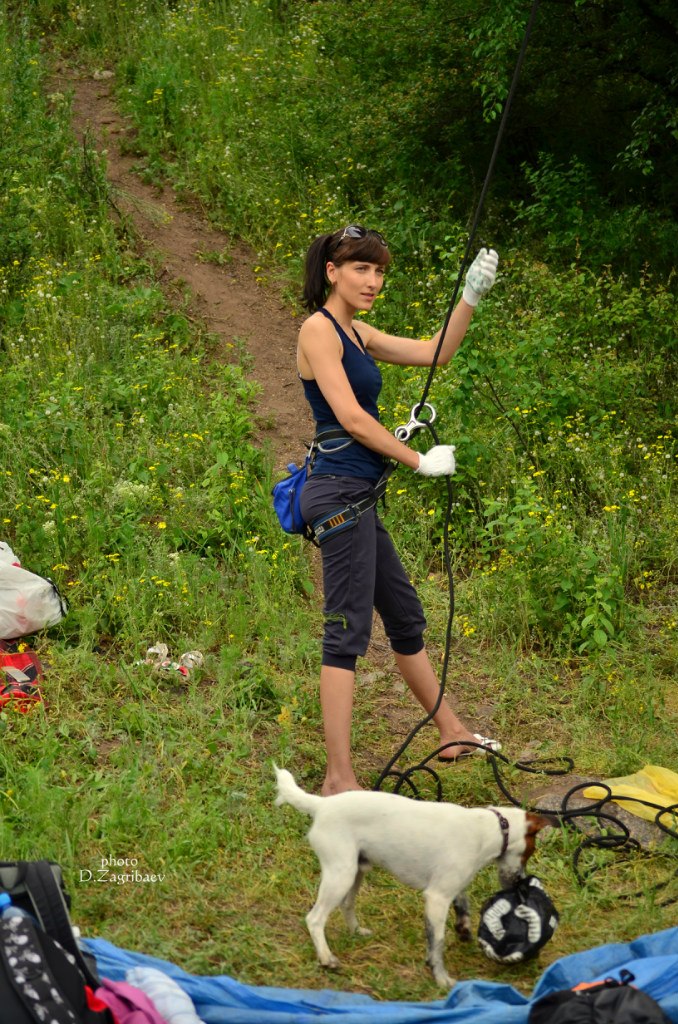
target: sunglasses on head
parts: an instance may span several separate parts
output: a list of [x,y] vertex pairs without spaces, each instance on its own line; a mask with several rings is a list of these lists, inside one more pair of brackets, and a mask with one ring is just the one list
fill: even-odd
[[356,225],[352,224],[347,226],[343,231],[339,240],[340,244],[345,238],[358,239],[362,239],[369,235],[374,235],[384,248],[388,247],[385,239],[378,231],[371,229],[367,229],[360,225]]

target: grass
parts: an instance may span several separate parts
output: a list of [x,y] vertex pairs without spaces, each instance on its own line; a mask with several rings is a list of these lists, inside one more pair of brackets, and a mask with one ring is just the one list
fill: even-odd
[[[105,166],[90,152],[83,157],[71,136],[68,103],[45,101],[43,55],[32,33],[14,34],[3,16],[0,72],[3,118],[0,170],[9,197],[1,209],[2,388],[13,398],[0,409],[2,509],[4,535],[27,567],[54,577],[71,601],[70,615],[48,635],[31,638],[47,665],[44,705],[27,717],[0,710],[0,857],[49,857],[63,864],[77,922],[85,933],[171,960],[196,973],[227,973],[246,983],[363,991],[382,999],[430,1000],[440,996],[425,970],[420,897],[374,871],[360,900],[373,937],[353,940],[334,919],[328,933],[345,966],[330,976],[316,967],[303,922],[317,885],[317,865],[303,838],[308,823],[288,809],[273,808],[273,759],[314,790],[322,778],[323,756],[317,689],[321,620],[308,549],[281,534],[269,505],[270,468],[252,440],[257,397],[244,351],[239,362],[221,364],[208,334],[163,293],[133,234],[109,220]],[[677,641],[670,362],[653,340],[666,338],[675,304],[669,288],[650,279],[629,284],[582,270],[557,275],[526,257],[509,256],[512,284],[477,318],[466,354],[437,380],[438,413],[463,450],[452,523],[456,610],[448,691],[453,701],[482,731],[503,738],[508,756],[572,756],[578,774],[608,777],[629,773],[645,763],[677,764],[675,684]],[[674,872],[675,843],[623,864],[605,864],[580,888],[571,869],[575,836],[553,829],[543,835],[533,865],[560,910],[561,926],[537,961],[511,968],[489,963],[476,946],[449,945],[452,973],[510,983],[527,992],[548,962],[588,946],[673,926],[676,880],[656,899],[652,887]],[[396,475],[386,514],[427,609],[430,651],[439,665],[449,601],[440,552],[443,497],[435,486]],[[360,667],[354,737],[360,779],[369,786],[420,716],[377,643]],[[457,241],[437,239],[392,274],[378,321],[426,332],[439,316]],[[297,267],[309,212],[306,200],[270,223],[268,245],[253,231],[271,268]],[[442,775],[445,799],[471,803],[498,801],[489,765],[478,757]],[[206,663],[187,678],[142,664],[148,645],[165,641],[173,656],[200,648]],[[385,410],[395,423],[406,417],[421,376],[403,371],[386,375]],[[129,100],[150,140],[159,123],[146,63]],[[156,882],[89,881],[107,858],[131,862]],[[249,204],[231,222],[245,233],[256,209],[257,179],[248,189],[219,192],[225,209],[235,193]],[[402,245],[435,230],[401,209]],[[475,909],[496,884],[485,871],[472,886]],[[427,729],[412,744],[407,763],[425,755],[434,742]],[[328,216],[351,217],[345,196],[335,198]],[[222,95],[195,79],[206,103]],[[175,16],[173,44],[191,25]],[[289,260],[274,257],[282,237]],[[187,41],[186,68],[196,54]],[[511,774],[518,792],[528,783]]]
[[[316,967],[302,919],[313,901],[318,874],[315,860],[303,837],[309,823],[289,809],[273,809],[272,759],[289,765],[305,787],[315,788],[320,781],[322,757],[314,681],[309,676],[295,687],[296,704],[283,725],[255,688],[247,690],[209,670],[191,681],[152,673],[146,666],[116,665],[97,657],[66,654],[54,657],[46,681],[47,709],[8,726],[3,768],[2,856],[47,855],[62,862],[74,900],[74,916],[86,935],[100,935],[118,945],[167,958],[196,973],[226,973],[247,983],[349,989],[385,999],[428,1000],[439,996],[424,968],[421,898],[378,871],[372,873],[361,896],[361,912],[375,934],[369,939],[352,939],[334,917],[327,933],[344,963],[341,973],[327,975]],[[596,941],[594,919],[605,916],[599,941],[622,941],[673,925],[676,908],[655,906],[650,888],[674,872],[675,859],[671,849],[649,859],[633,857],[628,865],[606,864],[583,889],[574,882],[571,861],[575,837],[556,829],[543,834],[531,869],[544,880],[561,914],[561,926],[536,962],[511,968],[490,964],[476,946],[462,947],[450,939],[449,961],[458,977],[502,981],[528,992],[547,963]],[[369,785],[418,715],[395,679],[369,663],[360,676],[356,737],[362,780]],[[539,735],[538,755],[575,754],[576,769],[585,775],[621,755],[605,731],[605,715],[589,716],[579,736],[567,721],[555,729],[552,711],[523,701],[524,713],[502,730],[509,755],[516,755]],[[504,676],[505,664],[489,673],[486,659],[466,656],[471,665],[454,688],[462,704],[471,710],[503,684],[535,692],[545,673],[528,662],[513,666],[513,676]],[[489,767],[481,758],[442,772],[445,799],[467,803],[499,802]],[[134,860],[141,874],[165,875],[159,882],[94,883],[86,872],[96,875],[103,858]],[[471,887],[475,911],[497,884],[488,869]],[[423,734],[414,743],[410,762],[430,751],[433,737]],[[639,890],[646,895],[624,903],[618,895]],[[514,774],[510,782],[520,793],[525,784]],[[602,738],[593,750],[589,744],[594,730]]]

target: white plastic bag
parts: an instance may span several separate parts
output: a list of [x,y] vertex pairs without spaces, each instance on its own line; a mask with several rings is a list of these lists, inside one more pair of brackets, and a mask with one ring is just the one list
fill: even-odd
[[0,542],[0,564],[9,564],[20,565],[20,561],[14,553],[10,546],[5,542]]
[[[52,581],[24,569],[14,561],[5,561],[6,550],[0,553],[0,639],[9,640],[30,634],[57,624],[66,614],[67,606],[58,589]],[[16,558],[8,548],[10,554],[14,560]]]
[[126,982],[141,991],[148,997],[167,1024],[204,1024],[198,1016],[193,1002],[189,995],[181,988],[176,980],[157,968],[149,967],[135,967],[126,971]]

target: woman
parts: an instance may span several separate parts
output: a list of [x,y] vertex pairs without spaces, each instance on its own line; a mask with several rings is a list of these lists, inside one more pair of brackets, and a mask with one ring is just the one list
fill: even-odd
[[[374,360],[402,365],[431,366],[441,332],[426,341],[388,335],[362,321],[354,322],[356,311],[370,311],[382,286],[390,255],[385,239],[375,231],[351,225],[315,239],[307,253],[303,301],[311,314],[300,329],[297,356],[298,371],[316,422],[317,434],[331,434],[317,453],[312,474],[302,491],[301,511],[310,524],[354,503],[370,501],[387,460],[394,460],[425,477],[454,473],[454,447],[440,444],[421,455],[400,442],[380,423],[377,403],[382,378]],[[381,616],[399,669],[410,690],[428,713],[435,706],[440,686],[425,649],[423,635],[426,624],[422,607],[373,504],[352,527],[337,530],[321,544],[324,590],[324,633],[320,690],[327,760],[323,796],[360,788],[352,767],[350,739],[356,659],[367,652],[374,607]],[[462,297],[450,319],[438,361],[447,364],[461,343],[478,300],[494,284],[498,256],[483,249],[469,270]],[[453,743],[440,757],[450,762],[477,749],[477,742],[494,743],[469,731],[443,699],[433,719],[440,735],[440,746]]]

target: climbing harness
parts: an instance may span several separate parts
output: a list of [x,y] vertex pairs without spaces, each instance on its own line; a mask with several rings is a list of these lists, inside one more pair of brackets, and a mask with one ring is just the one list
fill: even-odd
[[343,530],[356,526],[360,518],[365,512],[374,507],[385,493],[389,477],[395,466],[389,463],[374,487],[372,494],[358,502],[343,506],[312,521],[310,526],[316,541],[320,545]]
[[[340,452],[354,443],[354,438],[348,434],[343,428],[331,428],[322,431],[316,434],[310,447],[309,453],[314,461],[317,452],[323,453]],[[327,448],[327,442],[338,441],[343,442]]]
[[317,546],[344,530],[354,527],[364,513],[375,506],[385,493],[389,477],[395,467],[394,463],[388,463],[370,495],[358,502],[340,506],[308,523],[304,521],[300,507],[301,494],[304,486],[309,478],[318,452],[324,453],[341,451],[354,443],[354,439],[342,428],[328,428],[317,433],[309,447],[302,468],[292,464],[288,465],[289,475],[275,485],[272,490],[273,506],[281,525],[286,532],[300,534]]
[[310,541],[317,543],[310,527],[305,521],[301,511],[301,493],[310,475],[317,452],[322,452],[330,450],[323,447],[323,443],[335,440],[342,441],[334,450],[341,450],[354,442],[342,428],[331,428],[317,433],[308,449],[303,465],[299,467],[294,463],[287,464],[288,476],[277,482],[272,488],[273,508],[284,531],[293,534],[300,534]]
[[[395,462],[387,462],[381,476],[375,485],[372,494],[358,502],[343,506],[312,521],[309,525],[311,536],[304,534],[320,545],[343,530],[354,527],[364,513],[375,506],[385,493],[390,476],[396,467]],[[398,440],[406,443],[419,431],[425,428],[429,428],[436,418],[435,408],[429,403],[425,402],[414,406],[411,411],[409,421],[395,428],[394,434]],[[351,444],[354,439],[344,431],[337,429],[323,432],[314,439],[310,466],[312,467],[315,452],[339,451]],[[323,448],[323,441],[341,440],[346,443],[330,448]],[[427,418],[420,419],[423,409],[427,409]]]

